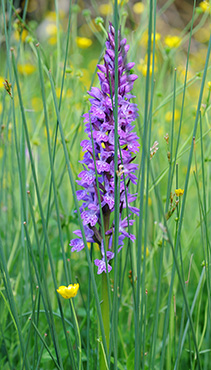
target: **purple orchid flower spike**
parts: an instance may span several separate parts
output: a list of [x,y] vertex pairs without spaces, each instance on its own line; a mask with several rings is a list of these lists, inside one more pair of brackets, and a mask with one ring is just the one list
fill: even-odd
[[[83,201],[80,211],[83,222],[87,242],[94,242],[99,244],[101,255],[101,259],[95,259],[94,263],[98,268],[98,275],[106,271],[106,257],[107,259],[108,273],[112,269],[110,262],[114,257],[113,235],[114,231],[114,222],[110,222],[110,216],[114,210],[115,205],[114,192],[114,163],[115,127],[113,109],[115,102],[115,86],[114,82],[115,66],[115,30],[110,22],[109,30],[104,59],[104,65],[98,65],[99,70],[98,75],[100,84],[100,88],[94,87],[88,92],[90,96],[91,107],[88,113],[84,114],[85,130],[88,135],[89,139],[81,141],[81,145],[85,153],[82,161],[83,167],[83,171],[79,175],[80,180],[76,181],[83,189],[77,191],[77,196],[78,200]],[[134,97],[130,92],[137,77],[136,75],[130,73],[135,63],[126,63],[126,58],[129,47],[126,43],[126,39],[121,39],[119,30],[118,35],[118,133],[119,145],[121,149],[121,156],[118,150],[118,175],[120,183],[119,239],[118,252],[123,248],[125,238],[129,238],[133,242],[136,237],[126,231],[128,224],[132,225],[134,220],[126,218],[122,219],[122,213],[128,202],[128,207],[131,213],[139,215],[139,210],[130,204],[136,200],[136,194],[129,194],[128,187],[130,182],[136,184],[137,178],[135,174],[138,166],[133,163],[135,157],[134,153],[139,151],[138,135],[132,131],[134,127],[132,124],[138,116],[137,110],[137,105],[129,101]],[[102,210],[104,221],[106,237],[108,240],[108,249],[105,254],[101,224],[99,203],[98,199],[94,161],[90,127],[90,123],[92,128],[92,133],[94,141],[94,149],[96,160],[97,175],[99,184]],[[78,238],[71,240],[72,251],[81,251],[84,247],[81,230],[74,231]],[[123,173],[125,177],[126,188],[125,188]]]

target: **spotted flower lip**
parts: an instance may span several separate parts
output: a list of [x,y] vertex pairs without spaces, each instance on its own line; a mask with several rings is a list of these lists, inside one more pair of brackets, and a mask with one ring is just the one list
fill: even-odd
[[[98,69],[99,87],[92,87],[89,93],[91,106],[89,112],[84,114],[85,131],[89,138],[81,141],[81,146],[84,152],[83,158],[80,162],[84,169],[79,173],[77,183],[82,189],[76,191],[78,201],[81,201],[80,212],[83,223],[86,240],[90,243],[98,243],[102,258],[93,260],[98,269],[98,275],[106,271],[106,265],[109,273],[112,269],[111,262],[115,255],[114,250],[114,232],[115,226],[112,215],[115,208],[115,176],[118,176],[120,193],[119,216],[119,231],[117,253],[121,250],[124,244],[124,239],[130,239],[133,243],[136,237],[128,231],[128,227],[133,225],[132,214],[139,215],[139,210],[132,203],[136,200],[137,194],[129,194],[129,183],[136,185],[137,181],[136,173],[138,166],[133,163],[139,150],[139,139],[134,130],[134,122],[138,115],[137,104],[130,101],[136,97],[131,93],[135,81],[138,77],[133,72],[134,63],[127,63],[127,55],[129,47],[125,38],[121,39],[120,31],[118,31],[118,79],[117,100],[115,96],[115,30],[110,22],[104,58],[104,65],[97,65]],[[115,125],[114,112],[116,99],[118,103],[118,153],[118,175],[115,171]],[[84,247],[81,231],[76,229],[77,238],[70,240],[71,251],[81,251]],[[104,251],[102,229],[102,221],[100,215],[101,206],[107,241],[106,251]],[[96,171],[100,193],[100,205],[99,203],[96,176]],[[124,211],[127,207],[130,214],[127,218]]]
[[76,296],[79,288],[79,284],[77,283],[75,284],[71,284],[66,287],[67,286],[60,286],[57,290],[57,291],[63,298],[68,299],[72,298]]

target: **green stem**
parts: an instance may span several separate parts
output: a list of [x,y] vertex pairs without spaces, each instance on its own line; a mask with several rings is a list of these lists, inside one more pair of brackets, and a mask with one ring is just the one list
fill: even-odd
[[[102,317],[105,334],[105,336],[107,348],[108,354],[109,352],[109,337],[110,333],[109,322],[110,322],[109,317],[109,301],[108,292],[107,277],[106,273],[103,272],[102,275],[102,300],[101,307]],[[108,369],[108,367],[104,353],[102,346],[101,345],[100,352],[100,370]]]
[[[108,278],[107,273],[102,272],[102,297],[101,310],[104,329],[107,349],[107,353],[109,353],[110,328],[110,321],[109,304],[108,283]],[[103,370],[108,369],[108,366],[105,355],[105,351],[103,347],[103,345],[101,345],[100,352],[100,370]],[[108,229],[109,229],[110,213],[111,212],[107,212],[104,216],[104,220],[105,234]],[[108,249],[109,236],[105,236],[105,251],[104,249],[105,254],[105,256]]]
[[78,335],[77,341],[79,356],[79,360],[78,369],[81,370],[82,366],[81,357],[82,352],[81,349],[81,342],[80,329],[79,327],[77,318],[73,302],[72,303],[72,299],[70,299],[71,306],[74,318],[74,320],[76,325],[77,333],[77,337]]

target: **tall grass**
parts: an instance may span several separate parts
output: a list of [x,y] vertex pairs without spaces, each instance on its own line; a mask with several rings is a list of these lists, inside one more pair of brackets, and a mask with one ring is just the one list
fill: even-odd
[[[145,1],[142,15],[126,14],[134,4],[115,0],[112,13],[102,22],[90,23],[90,12],[84,9],[84,18],[78,5],[71,1],[65,27],[62,23],[59,2],[55,0],[56,43],[54,47],[49,46],[46,40],[38,40],[36,34],[37,25],[27,19],[27,0],[22,13],[17,13],[15,2],[1,0],[1,26],[0,73],[11,85],[11,96],[4,88],[0,89],[0,122],[1,126],[0,149],[0,310],[0,368],[5,369],[137,369],[210,369],[211,344],[210,201],[210,83],[210,61],[211,38],[203,45],[207,55],[200,62],[200,69],[195,71],[192,65],[196,57],[193,51],[198,45],[193,36],[209,23],[209,13],[201,14],[194,1],[191,19],[182,31],[180,47],[165,48],[163,42],[156,40],[157,24],[174,1],[168,1],[162,9],[156,0]],[[85,138],[82,114],[90,109],[85,89],[90,88],[81,73],[89,73],[88,62],[94,58],[101,61],[109,19],[113,22],[116,34],[121,25],[121,36],[126,34],[130,46],[129,59],[136,62],[135,72],[140,76],[133,89],[139,113],[135,128],[140,138],[140,152],[135,160],[139,165],[137,186],[131,184],[131,192],[138,194],[136,205],[141,210],[134,226],[128,226],[136,236],[136,242],[128,241],[120,253],[115,255],[111,272],[98,277],[93,261],[99,252],[96,247],[87,243],[76,195],[78,174],[81,170],[81,158],[80,141]],[[92,50],[80,50],[74,38],[82,32],[78,24],[78,19],[94,31]],[[86,252],[71,253],[69,243],[77,224],[81,230]],[[56,292],[59,285],[80,284],[78,296],[65,301]],[[115,181],[115,250],[118,250],[119,184],[117,175]],[[115,174],[117,170],[118,128],[117,94],[115,94]],[[28,59],[36,69],[32,75],[21,74],[20,64],[25,65]],[[14,39],[14,18],[21,28],[19,41]],[[92,1],[90,5],[91,12],[97,16],[101,3]],[[141,56],[145,57],[146,67],[145,74],[138,71]],[[156,139],[159,143],[159,151],[152,156],[150,149]],[[96,67],[88,82],[97,86]],[[29,33],[25,44],[21,39],[24,27]],[[179,59],[185,64],[184,79],[180,71]],[[116,76],[118,69],[118,50],[115,48]],[[180,197],[174,189],[185,189]],[[106,229],[101,211],[102,229]],[[97,179],[98,198],[100,203],[99,183]],[[115,93],[119,83],[115,78]],[[139,44],[145,36],[147,42]]]

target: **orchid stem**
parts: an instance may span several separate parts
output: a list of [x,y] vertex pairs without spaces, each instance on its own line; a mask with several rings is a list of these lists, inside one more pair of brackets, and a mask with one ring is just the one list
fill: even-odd
[[[102,273],[102,301],[101,306],[102,318],[104,327],[106,342],[107,348],[107,352],[109,352],[109,337],[110,333],[109,324],[109,301],[108,292],[107,277],[106,273]],[[100,349],[100,370],[108,369],[107,363],[106,360],[104,353],[105,353],[101,347]]]

